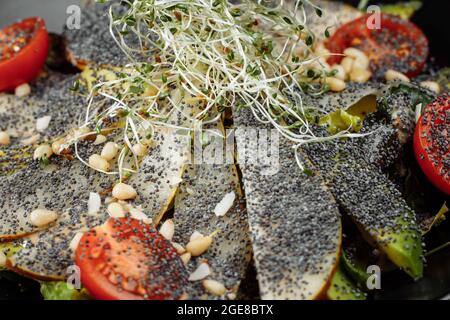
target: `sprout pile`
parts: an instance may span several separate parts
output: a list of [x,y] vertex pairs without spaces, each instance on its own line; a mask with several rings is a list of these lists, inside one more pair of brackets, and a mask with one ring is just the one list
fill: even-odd
[[[234,2],[223,0],[136,0],[121,2],[126,4],[126,10],[115,10],[120,4],[112,3],[109,8],[110,34],[129,60],[128,64],[120,69],[114,68],[115,77],[110,80],[98,81],[93,87],[88,98],[89,103],[83,126],[99,132],[112,123],[116,126],[111,130],[121,130],[122,141],[117,172],[121,180],[125,172],[135,172],[138,167],[138,158],[128,167],[123,163],[126,155],[132,153],[132,145],[151,138],[157,126],[177,128],[177,124],[168,123],[168,119],[173,112],[180,112],[195,125],[179,126],[190,131],[219,120],[226,108],[232,108],[233,113],[242,108],[250,108],[259,122],[271,124],[283,136],[293,142],[294,149],[305,143],[322,141],[338,137],[355,135],[346,130],[329,137],[316,137],[310,127],[319,111],[304,107],[303,94],[319,95],[329,90],[323,80],[336,72],[327,70],[320,61],[324,58],[314,54],[315,35],[307,28],[308,12],[322,17],[322,10],[309,1],[298,1],[287,3],[281,0],[277,3],[245,0]],[[108,108],[99,113],[90,107],[96,96],[102,96],[111,101]],[[110,119],[120,119],[119,125],[115,122]],[[195,110],[193,116],[187,110]],[[324,32],[328,36],[328,27]]]

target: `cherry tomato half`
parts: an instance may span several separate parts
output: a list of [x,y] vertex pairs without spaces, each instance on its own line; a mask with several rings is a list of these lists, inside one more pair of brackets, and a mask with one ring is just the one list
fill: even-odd
[[416,126],[414,138],[414,147],[416,158],[424,173],[435,186],[450,196],[450,96],[446,94],[438,98],[427,106],[424,111]]
[[[380,28],[369,28],[370,24],[373,18],[371,13],[349,22],[339,27],[326,43],[326,47],[333,53],[342,53],[346,48],[353,47],[360,49],[370,58],[370,68],[376,78],[383,78],[385,73],[389,68],[403,73],[409,77],[413,77],[419,74],[423,68],[429,53],[428,40],[421,30],[413,23],[395,16],[387,14],[381,14],[380,19]],[[327,60],[330,65],[341,62],[342,56],[336,55],[331,57]]]
[[106,223],[87,232],[82,236],[76,251],[75,261],[81,272],[81,281],[84,286],[94,298],[104,300],[136,300],[149,299],[153,300],[176,299],[180,297],[187,282],[187,272],[183,263],[171,243],[167,240],[152,226],[146,224],[141,221],[130,218],[110,218]]
[[0,30],[0,92],[14,90],[17,86],[31,81],[36,77],[44,64],[48,53],[49,43],[48,33],[43,19],[38,17],[31,17],[6,27]]

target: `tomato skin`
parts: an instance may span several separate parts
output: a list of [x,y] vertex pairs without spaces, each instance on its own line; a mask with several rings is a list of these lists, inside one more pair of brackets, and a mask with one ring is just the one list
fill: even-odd
[[[450,97],[444,96],[439,98],[427,106],[424,113],[420,118],[416,126],[414,134],[414,148],[416,159],[425,175],[437,188],[448,195],[450,195],[450,180],[448,168],[443,167],[442,160],[440,155],[436,156],[436,149],[430,141],[432,136],[430,127],[436,126],[437,121],[441,125],[447,125],[443,131],[441,126],[438,129],[442,135],[445,135],[448,144],[450,133],[450,119],[443,118],[444,120],[431,116],[439,112],[450,114]],[[448,159],[450,151],[447,144],[446,156]],[[441,173],[443,169],[444,174]]]
[[[80,276],[82,284],[94,298],[101,300],[154,300],[175,299],[180,297],[187,280],[187,272],[174,247],[161,235],[157,232],[155,228],[140,221],[130,218],[110,218],[106,223],[85,233],[81,239],[76,251],[75,263],[80,269]],[[128,287],[127,283],[132,283],[132,288]]]
[[[333,53],[342,53],[346,48],[355,47],[365,52],[371,61],[370,66],[371,71],[379,78],[383,78],[385,70],[392,69],[403,73],[410,77],[414,77],[421,73],[425,65],[429,53],[428,40],[421,30],[413,23],[395,16],[382,13],[380,17],[381,28],[372,30],[368,28],[366,24],[368,20],[372,15],[368,14],[347,23],[339,27],[328,40],[325,44],[328,49]],[[330,65],[337,64],[342,60],[343,56],[339,55],[335,55],[330,57],[327,61]]]
[[19,52],[12,57],[6,60],[0,62],[0,92],[5,91],[11,91],[21,84],[30,82],[32,80],[38,75],[44,64],[48,54],[49,46],[49,36],[43,19],[39,17],[31,17],[4,28],[3,30],[9,29],[10,30],[16,29],[16,30],[36,28],[33,36],[29,41],[26,46],[22,48]]

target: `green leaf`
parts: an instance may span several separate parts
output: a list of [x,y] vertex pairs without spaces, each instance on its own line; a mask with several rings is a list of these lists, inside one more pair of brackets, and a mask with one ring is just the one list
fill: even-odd
[[445,220],[445,215],[449,212],[449,208],[447,207],[446,203],[444,203],[441,208],[438,212],[434,217],[430,224],[428,225],[426,230],[422,233],[423,235],[427,233],[431,230],[433,226],[437,225],[441,222]]
[[382,12],[398,16],[406,20],[410,19],[414,14],[414,13],[422,7],[422,2],[420,1],[411,1],[409,2],[399,2],[395,4],[386,4],[381,6],[381,12]]
[[78,290],[64,282],[60,281],[61,282],[41,282],[41,288],[40,290],[45,300],[87,300],[91,299],[86,290],[84,289]]

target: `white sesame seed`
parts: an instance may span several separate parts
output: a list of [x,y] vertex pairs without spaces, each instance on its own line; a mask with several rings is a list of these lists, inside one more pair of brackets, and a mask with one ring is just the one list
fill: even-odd
[[227,193],[223,198],[216,206],[214,210],[215,215],[218,216],[224,216],[229,210],[232,206],[236,197],[234,191],[230,191],[232,192]]
[[190,281],[196,281],[201,280],[207,277],[211,274],[211,271],[209,266],[206,262],[202,262],[196,269],[193,273],[191,273],[188,279]]
[[39,132],[44,132],[48,127],[52,117],[50,116],[43,116],[45,117],[38,118],[36,121],[36,130]]
[[69,245],[69,247],[72,251],[76,251],[76,250],[78,246],[79,242],[81,239],[83,235],[82,231],[75,234],[75,235],[71,241]]
[[90,192],[89,196],[88,205],[88,214],[93,215],[97,214],[100,209],[101,205],[101,199],[99,194],[94,192]]

